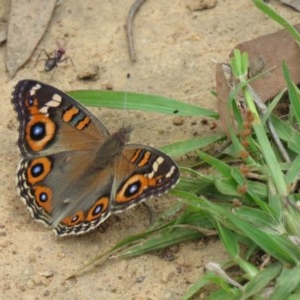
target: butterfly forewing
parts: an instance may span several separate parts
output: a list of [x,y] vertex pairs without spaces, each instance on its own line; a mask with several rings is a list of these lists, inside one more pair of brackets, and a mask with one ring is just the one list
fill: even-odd
[[25,80],[19,82],[14,90],[12,100],[14,107],[18,114],[18,118],[20,122],[19,135],[19,140],[18,142],[22,155],[26,157],[51,154],[66,151],[94,150],[98,148],[100,143],[110,134],[105,126],[89,111],[69,96],[54,87],[32,80]]

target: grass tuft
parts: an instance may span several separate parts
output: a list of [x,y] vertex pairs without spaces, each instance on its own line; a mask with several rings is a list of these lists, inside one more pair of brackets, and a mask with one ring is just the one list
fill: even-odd
[[[300,299],[300,211],[299,207],[300,133],[300,90],[292,81],[288,68],[283,62],[282,71],[286,82],[290,104],[289,114],[285,119],[274,116],[273,111],[282,96],[283,92],[270,101],[265,107],[247,79],[249,61],[247,54],[235,50],[231,65],[232,71],[239,83],[228,99],[228,107],[237,124],[238,132],[229,125],[231,144],[215,157],[200,150],[209,145],[215,145],[225,140],[225,135],[207,136],[166,146],[164,150],[171,155],[178,157],[195,150],[203,168],[182,167],[181,183],[170,193],[179,200],[146,231],[122,240],[106,253],[97,255],[88,265],[105,258],[124,259],[160,249],[179,243],[199,239],[204,236],[218,235],[229,256],[229,260],[220,264],[211,261],[206,267],[207,272],[185,292],[181,299],[190,299],[205,288],[214,286],[205,299]],[[218,117],[217,113],[170,99],[148,95],[127,94],[127,104],[130,109],[140,109],[170,114],[176,107],[181,115],[197,115]],[[95,91],[88,92],[72,92],[73,97],[87,101],[102,99],[100,105],[123,108],[122,96],[117,92],[111,93]],[[251,0],[261,11],[284,26],[299,43],[299,35],[292,26],[262,1]],[[238,108],[235,97],[242,92],[244,103],[244,112]],[[232,268],[239,271],[233,273]]]

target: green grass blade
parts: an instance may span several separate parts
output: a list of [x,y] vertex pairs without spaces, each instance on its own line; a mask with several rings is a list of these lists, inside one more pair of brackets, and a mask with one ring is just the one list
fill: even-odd
[[161,147],[160,149],[168,154],[173,157],[177,157],[202,148],[212,144],[213,143],[225,140],[226,136],[223,134],[216,134],[210,136],[195,138],[186,141],[178,142]]
[[287,172],[286,175],[286,180],[287,184],[293,184],[291,183],[295,182],[299,180],[300,160],[300,153],[294,160]]
[[258,7],[262,12],[281,25],[290,33],[297,42],[299,45],[300,43],[300,35],[298,31],[285,19],[281,16],[274,10],[268,5],[261,0],[252,0],[252,1],[256,7]]
[[160,232],[156,235],[148,235],[146,239],[125,249],[114,255],[117,258],[128,258],[141,255],[150,252],[157,250],[163,249],[170,246],[175,245],[181,242],[199,239],[204,236],[199,231],[194,228],[190,227],[184,227],[182,228],[168,228]]
[[258,228],[255,224],[251,224],[241,219],[233,218],[235,217],[230,216],[230,220],[234,225],[234,226],[240,230],[248,237],[265,251],[275,258],[283,262],[288,263],[296,264],[300,262],[300,249],[298,248],[290,241],[285,237],[280,235],[274,231],[275,232],[267,231],[263,231]]
[[271,114],[282,98],[284,94],[286,91],[286,89],[283,89],[279,94],[274,97],[267,107],[267,111],[264,114],[262,118],[262,123],[265,125],[266,122],[269,118]]
[[286,141],[288,145],[288,148],[296,153],[300,153],[300,135],[299,131],[292,127],[289,123],[285,122],[276,116],[271,114],[270,119],[275,128],[277,133],[281,140]]
[[285,299],[290,299],[289,297],[300,284],[300,266],[298,265],[293,268],[289,269],[288,268],[284,268],[281,274],[277,279],[274,292],[273,292],[271,297],[270,300]]
[[[281,272],[282,268],[282,264],[280,263],[274,263],[269,266],[265,269],[260,272],[245,285],[245,291],[244,289],[243,299],[248,299],[253,296],[260,293],[263,289],[269,286],[277,275]],[[283,297],[284,298],[275,298],[278,299],[287,299]]]
[[239,245],[236,239],[236,235],[230,230],[218,222],[217,223],[217,229],[219,233],[220,239],[221,237],[222,242],[230,256],[234,259],[239,256],[239,250],[240,252]]
[[296,85],[292,82],[292,79],[289,71],[285,63],[283,63],[283,73],[287,84],[289,97],[292,108],[298,124],[300,124],[300,94],[299,90]]
[[184,294],[181,298],[181,300],[188,300],[192,299],[192,297],[198,293],[202,287],[203,287],[208,283],[210,283],[211,279],[209,277],[205,276],[204,277],[195,282],[188,290],[188,291],[184,293]]
[[178,115],[187,116],[204,116],[214,118],[218,118],[219,116],[216,112],[193,105],[184,103],[170,98],[160,96],[126,92],[120,91],[85,90],[80,90],[76,91],[71,91],[67,93],[86,106],[97,106],[118,109],[124,109],[124,100],[126,95],[126,109],[131,110],[135,110],[150,111],[165,114],[172,114],[176,110],[178,110]]
[[[284,176],[282,172],[279,164],[271,145],[263,125],[249,89],[247,85],[247,82],[242,73],[239,77],[244,85],[243,92],[247,106],[253,115],[254,120],[252,124],[252,127],[255,133],[257,140],[257,142],[260,146],[260,150],[262,153],[266,163],[267,167],[277,191],[280,196],[284,197],[288,194]],[[236,56],[231,59],[231,65],[236,65],[235,60],[240,59],[241,55],[236,55],[240,52],[236,49],[235,54]],[[244,63],[244,59],[243,61],[239,63]]]
[[199,151],[198,153],[199,157],[203,160],[209,165],[213,167],[225,177],[230,178],[231,176],[231,168],[229,165],[218,159],[203,152]]

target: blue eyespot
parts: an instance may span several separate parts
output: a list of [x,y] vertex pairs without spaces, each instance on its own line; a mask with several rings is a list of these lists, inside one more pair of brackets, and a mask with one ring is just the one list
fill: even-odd
[[71,221],[73,223],[77,221],[78,219],[78,215],[77,215],[73,217]]
[[156,185],[159,185],[163,183],[164,179],[162,177],[158,179],[157,179],[156,183],[158,184]]
[[45,123],[41,122],[36,122],[30,129],[30,136],[33,140],[37,141],[41,140],[45,137],[46,133],[46,127]]
[[97,215],[101,213],[103,208],[103,205],[97,205],[94,210],[93,213],[93,215]]
[[44,169],[44,165],[42,163],[38,163],[32,167],[31,170],[31,175],[34,177],[39,177],[42,173],[43,175]]
[[141,185],[141,182],[139,181],[137,181],[129,185],[125,192],[125,196],[128,197],[129,197],[136,194],[140,189]]
[[30,97],[28,100],[28,105],[30,106],[34,105],[34,99]]
[[39,197],[40,201],[43,202],[47,202],[48,198],[48,195],[45,193],[41,193]]

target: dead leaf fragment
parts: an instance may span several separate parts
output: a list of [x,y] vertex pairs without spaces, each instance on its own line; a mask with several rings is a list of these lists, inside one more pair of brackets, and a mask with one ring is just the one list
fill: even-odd
[[[261,99],[265,102],[271,99],[287,86],[282,73],[282,68],[283,60],[286,64],[295,84],[300,84],[300,48],[291,35],[284,29],[271,34],[265,35],[260,37],[237,45],[234,49],[239,49],[242,53],[247,51],[249,58],[249,70],[248,74],[249,78],[256,76],[258,77],[251,81],[251,85]],[[225,64],[217,64],[216,71],[216,87],[219,105],[218,105],[220,116],[223,127],[226,133],[228,122],[232,124],[233,120],[228,114],[227,102],[231,88],[234,89],[235,82],[230,77],[224,69]],[[300,32],[300,24],[293,26]],[[233,50],[229,56],[233,57]],[[264,75],[260,76],[258,75],[264,72]]]
[[[242,53],[247,52],[249,56],[250,70],[249,77],[250,74],[257,75],[266,71],[268,72],[264,75],[251,82],[252,86],[259,95],[261,99],[265,102],[269,100],[279,93],[282,89],[286,87],[286,83],[282,74],[282,64],[284,60],[286,63],[292,78],[296,84],[300,84],[300,57],[300,48],[291,35],[285,29],[266,35],[260,37],[237,45],[234,49],[239,49]],[[293,26],[300,32],[300,24]],[[229,56],[233,57],[233,50]]]
[[41,1],[37,0],[12,0],[11,5],[11,9],[8,27],[6,59],[6,67],[10,77],[13,77],[17,71],[30,57],[43,35],[51,18],[54,9],[56,4],[56,0]]
[[280,0],[281,2],[294,8],[295,10],[300,11],[300,0]]
[[4,42],[6,40],[7,36],[7,23],[5,22],[0,22],[0,43]]

